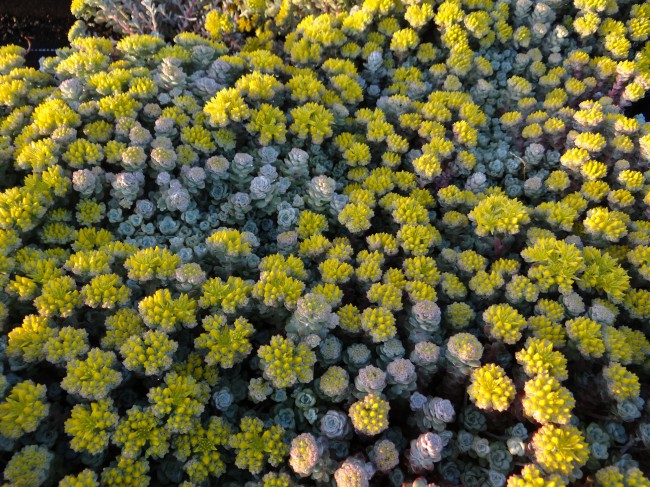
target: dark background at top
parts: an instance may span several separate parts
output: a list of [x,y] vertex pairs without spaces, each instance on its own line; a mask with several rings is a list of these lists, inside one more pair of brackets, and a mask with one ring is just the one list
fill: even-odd
[[27,55],[27,65],[38,68],[38,59],[43,56],[50,56],[54,54],[53,49],[68,45],[67,34],[75,19],[70,12],[71,0],[0,0],[0,45],[16,44],[26,48],[31,44],[32,51]]
[[43,17],[50,16],[67,20],[72,20],[70,9],[71,0],[0,0],[0,14],[5,14],[13,16],[30,17]]
[[[74,17],[70,13],[71,0],[0,0],[0,45],[15,44],[28,47],[27,37],[32,50],[27,57],[27,65],[38,68],[38,59],[43,56],[49,56],[54,55],[54,49],[68,45],[67,34],[74,21]],[[626,115],[631,116],[641,113],[645,114],[646,120],[650,120],[650,96],[646,96],[644,99],[625,110]]]

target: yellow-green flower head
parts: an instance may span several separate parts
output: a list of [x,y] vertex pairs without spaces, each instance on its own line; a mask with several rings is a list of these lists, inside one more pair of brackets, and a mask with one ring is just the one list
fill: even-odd
[[349,385],[349,375],[347,371],[341,367],[337,366],[330,366],[325,372],[318,381],[318,387],[323,394],[332,399],[336,399],[346,392]]
[[617,466],[612,465],[612,466],[602,468],[596,472],[595,476],[598,487],[624,487],[628,484],[625,483],[625,477]]
[[572,394],[568,389],[564,388],[556,378],[545,373],[541,373],[526,382],[525,389],[525,395],[522,401],[525,415],[542,424],[552,423],[561,424],[566,424],[570,421],[572,414],[572,410],[575,405],[575,401]]
[[394,311],[402,310],[402,290],[400,287],[390,284],[378,283],[374,283],[369,290],[366,295],[369,301],[374,304],[378,304],[382,307]]
[[533,303],[537,301],[539,294],[538,286],[527,277],[522,275],[515,275],[506,286],[506,298],[512,303],[519,303],[524,300],[528,302]]
[[112,463],[110,467],[104,468],[101,475],[101,485],[108,487],[120,487],[128,485],[148,485],[150,481],[150,477],[146,474],[149,470],[149,462],[144,458],[136,460],[124,455],[119,456],[117,462]]
[[332,125],[334,121],[334,114],[324,106],[318,103],[309,102],[296,108],[292,109],[290,113],[293,118],[293,122],[289,129],[300,139],[305,139],[310,136],[314,144],[321,144],[324,139],[333,135]]
[[458,300],[465,298],[467,295],[467,289],[464,283],[460,279],[459,277],[452,273],[442,273],[441,287],[443,292],[447,297],[451,299]]
[[488,263],[487,259],[479,254],[472,250],[468,250],[462,252],[458,254],[457,259],[457,264],[460,270],[469,273],[473,273],[481,270],[485,270]]
[[298,236],[303,239],[310,237],[317,234],[320,234],[328,229],[328,223],[326,218],[324,215],[307,210],[303,210],[299,215],[297,228]]
[[628,293],[624,302],[624,307],[630,314],[633,318],[642,319],[650,318],[650,291],[639,289],[634,289]]
[[532,440],[532,445],[535,455],[536,462],[546,471],[551,474],[558,474],[564,476],[575,474],[589,460],[589,448],[582,433],[578,428],[569,425],[557,426],[548,424],[541,427],[535,434]]
[[354,268],[349,264],[345,262],[341,262],[339,259],[331,258],[322,262],[319,266],[322,281],[326,283],[337,284],[342,284],[348,281],[354,272]]
[[625,480],[626,486],[635,487],[648,487],[650,484],[650,480],[644,476],[643,472],[637,467],[631,467],[626,470],[625,475]]
[[93,455],[98,454],[107,448],[111,434],[118,422],[119,417],[111,399],[101,399],[100,401],[87,404],[78,404],[73,407],[70,417],[65,422],[65,432],[72,437],[70,443],[70,447],[77,452],[87,452]]
[[9,485],[19,487],[38,487],[44,484],[49,475],[54,455],[45,446],[29,445],[14,454],[6,465],[4,472],[4,477]]
[[237,308],[247,306],[253,286],[252,282],[233,276],[229,276],[225,282],[218,277],[209,279],[203,284],[202,289],[203,294],[199,299],[198,303],[201,308],[207,308],[221,311],[227,314],[234,314]]
[[361,317],[361,326],[365,332],[370,335],[374,343],[384,342],[394,337],[397,332],[395,318],[392,312],[388,309],[381,307],[376,308],[366,308]]
[[57,335],[57,331],[47,317],[35,315],[27,315],[20,326],[13,328],[8,334],[8,342],[6,352],[9,357],[16,358],[20,358],[27,362],[33,362],[41,360],[45,358],[44,346],[49,339]]
[[603,339],[606,350],[611,360],[626,365],[633,363],[639,364],[643,362],[650,353],[650,343],[644,333],[639,330],[633,330],[629,327],[623,326],[616,328],[612,326],[607,326],[603,328]]
[[372,208],[362,203],[348,203],[338,215],[338,221],[348,229],[352,233],[360,233],[369,229],[371,225],[370,221],[374,215]]
[[160,458],[168,452],[169,446],[170,433],[166,429],[162,428],[159,421],[153,413],[150,408],[144,409],[138,406],[133,406],[120,420],[112,437],[113,443],[121,447],[122,451],[122,458],[135,459],[141,455],[145,458],[149,457]]
[[206,349],[207,353],[204,361],[209,365],[213,365],[217,364],[224,368],[231,368],[237,363],[243,360],[252,350],[249,338],[254,332],[254,327],[249,321],[242,317],[237,318],[231,326],[227,324],[225,317],[218,315],[212,315],[203,319],[202,323],[205,333],[200,335],[195,339],[194,344],[197,349]]
[[246,120],[250,117],[250,110],[241,95],[239,90],[235,88],[224,88],[207,102],[203,110],[209,116],[209,121],[213,126],[220,127],[225,127],[231,122],[240,122]]
[[97,475],[95,472],[89,469],[83,469],[79,474],[75,475],[68,475],[63,478],[59,483],[59,487],[99,487],[99,483]]
[[284,440],[284,430],[280,425],[275,425],[265,430],[263,422],[257,418],[248,416],[243,418],[240,424],[241,432],[230,437],[229,446],[237,451],[235,463],[238,468],[245,469],[255,475],[261,472],[267,457],[270,464],[277,467],[283,460],[289,452],[289,447]]
[[586,317],[581,317],[566,321],[564,325],[569,338],[584,357],[589,358],[599,358],[605,353],[605,346],[602,337],[601,325]]
[[629,216],[624,213],[616,211],[610,211],[606,208],[602,207],[598,207],[588,210],[583,223],[586,232],[596,237],[601,237],[610,242],[617,242],[628,233],[627,226],[629,222]]
[[585,264],[582,252],[575,245],[553,238],[544,238],[537,239],[532,247],[527,247],[520,253],[524,260],[532,264],[528,271],[528,277],[537,282],[541,292],[547,292],[552,286],[557,285],[561,293],[570,293],[574,282],[577,278],[579,273],[584,270]]
[[225,33],[226,34],[234,30],[235,25],[230,16],[226,13],[215,10],[210,10],[207,14],[205,20],[205,28],[209,35],[214,39],[221,39]]
[[292,440],[291,445],[289,463],[294,472],[300,477],[306,477],[310,475],[320,458],[319,449],[316,443],[316,439],[311,433],[303,433]]
[[174,434],[191,432],[193,421],[199,417],[204,410],[207,401],[209,397],[209,388],[206,383],[201,383],[188,374],[180,374],[176,372],[168,372],[165,376],[163,385],[151,389],[147,395],[151,406],[151,410],[156,417],[164,420],[165,429]]
[[494,410],[499,411],[503,411],[507,410],[515,395],[515,389],[511,379],[506,374],[503,368],[494,364],[487,364],[472,371],[470,386],[466,389],[471,400],[478,408],[490,411]]
[[290,310],[295,309],[298,300],[302,295],[305,285],[303,282],[288,275],[286,270],[273,269],[268,271],[263,270],[261,263],[260,268],[261,272],[260,279],[254,286],[252,292],[253,296],[259,300],[265,305],[271,307],[276,307],[281,305]]
[[112,349],[117,351],[128,338],[134,335],[141,335],[147,330],[138,314],[136,310],[129,308],[121,308],[113,315],[108,317],[105,322],[106,330],[106,334],[102,339],[101,344],[102,348],[108,349]]
[[521,225],[524,225],[530,222],[529,211],[519,200],[509,198],[503,194],[493,194],[481,200],[476,206],[468,215],[469,219],[476,223],[476,232],[478,236],[497,235],[513,235],[519,233]]
[[434,11],[432,6],[428,3],[424,3],[419,5],[409,5],[404,16],[405,20],[415,29],[418,29],[426,25],[434,16]]
[[284,473],[273,472],[269,472],[263,476],[261,482],[260,487],[291,487],[292,485],[291,478],[288,474]]
[[259,134],[259,143],[264,146],[268,145],[274,142],[282,144],[286,141],[286,117],[282,111],[278,108],[269,104],[260,104],[260,108],[251,111],[251,121],[246,127],[250,133]]
[[206,244],[210,250],[220,257],[227,257],[231,258],[240,257],[244,257],[250,255],[253,249],[252,243],[249,234],[233,229],[222,227],[217,230],[206,239]]
[[390,408],[390,404],[375,393],[370,393],[363,398],[363,400],[358,401],[351,405],[349,412],[349,416],[355,430],[359,433],[371,436],[377,435],[388,428],[388,415]]
[[218,447],[227,444],[231,431],[230,425],[220,418],[213,416],[204,428],[199,421],[195,421],[189,433],[175,437],[174,446],[178,460],[185,461],[187,456],[191,455],[190,459],[185,464],[184,468],[189,477],[191,482],[185,482],[191,486],[204,482],[210,477],[219,478],[226,470],[226,466]]
[[446,307],[445,314],[446,318],[449,324],[456,330],[465,328],[470,324],[475,317],[475,313],[471,306],[463,302],[454,302]]
[[358,333],[361,329],[361,314],[358,308],[351,304],[347,304],[336,311],[336,314],[339,319],[339,327],[343,330],[349,333]]
[[49,362],[56,364],[62,364],[74,359],[87,352],[89,348],[88,343],[88,334],[85,329],[79,329],[69,326],[60,329],[56,336],[49,338],[44,347],[46,358]]
[[593,247],[587,246],[584,250],[584,255],[586,267],[585,271],[581,277],[579,285],[582,289],[589,289],[593,288],[604,291],[608,296],[610,300],[617,303],[622,301],[625,296],[625,292],[630,288],[630,278],[624,268],[620,266],[615,258],[609,254]]
[[609,395],[619,403],[628,400],[638,398],[640,393],[640,386],[639,377],[625,367],[613,361],[603,369],[603,374]]
[[313,381],[313,366],[316,361],[315,353],[311,351],[307,345],[303,343],[296,345],[290,338],[286,338],[276,335],[271,338],[270,344],[260,347],[258,351],[258,355],[261,360],[261,365],[264,371],[264,377],[271,382],[275,388],[283,388],[290,387],[298,382],[307,383]]
[[181,293],[178,298],[173,299],[169,290],[165,288],[157,291],[151,296],[149,296],[140,301],[138,308],[140,315],[147,326],[169,333],[176,331],[182,326],[189,328],[195,327],[197,323],[195,314],[197,302],[186,294]]
[[427,254],[432,246],[440,244],[442,237],[438,230],[433,225],[414,225],[406,224],[401,227],[397,234],[397,240],[404,251],[415,256],[419,256]]
[[403,263],[404,274],[408,280],[417,281],[421,281],[433,286],[437,285],[441,278],[441,275],[437,267],[436,262],[431,256],[416,256],[404,260]]
[[93,348],[89,352],[85,360],[76,359],[68,362],[66,367],[67,373],[61,382],[61,387],[69,393],[77,395],[90,400],[99,400],[106,397],[110,392],[122,382],[122,376],[120,372],[114,369],[116,365],[116,357],[114,353],[103,351],[98,348]]
[[483,346],[475,336],[469,333],[457,333],[450,338],[447,344],[447,358],[469,366],[477,367],[480,363],[483,352]]
[[142,372],[148,376],[157,375],[171,367],[172,363],[172,356],[178,348],[178,343],[171,339],[163,332],[159,330],[150,330],[140,335],[133,335],[125,340],[124,344],[120,346],[120,353],[124,358],[123,362],[125,367],[130,370]]
[[173,254],[166,249],[157,247],[140,250],[127,258],[124,265],[128,272],[128,277],[139,282],[143,282],[155,279],[166,280],[174,277],[176,269],[181,261],[180,257]]
[[43,285],[42,294],[34,300],[34,304],[40,315],[48,317],[56,316],[69,317],[81,302],[79,291],[77,291],[75,282],[70,276],[63,276],[58,278],[49,280]]
[[566,357],[560,352],[553,349],[553,343],[549,340],[542,338],[529,338],[526,342],[525,348],[516,353],[516,359],[519,364],[523,366],[524,371],[529,377],[533,377],[541,373],[548,373],[560,381],[568,379],[567,362]]
[[326,91],[326,89],[315,73],[310,71],[292,75],[294,76],[287,82],[286,86],[290,91],[292,100],[293,100],[299,103],[303,103],[308,101],[315,102],[319,101]]
[[43,135],[51,133],[55,129],[63,126],[72,127],[78,127],[81,123],[81,118],[73,109],[68,106],[64,100],[54,98],[45,101],[35,108],[32,117],[34,125],[39,131]]
[[526,326],[526,320],[516,309],[507,304],[491,305],[483,314],[483,319],[486,325],[486,330],[492,338],[511,345],[516,343],[522,337],[522,331]]
[[18,383],[14,386],[4,402],[0,403],[0,434],[8,438],[17,439],[27,433],[35,431],[43,419],[48,415],[49,407],[45,397],[47,389],[45,385],[37,384],[30,380]]
[[200,382],[207,382],[210,386],[214,386],[219,381],[218,369],[207,365],[201,355],[197,352],[192,352],[188,355],[187,359],[181,362],[177,362],[173,365],[171,370],[181,375],[190,375]]
[[92,277],[110,272],[110,265],[113,260],[112,256],[105,252],[98,250],[86,250],[84,251],[79,251],[71,255],[64,266],[74,274],[84,277]]
[[508,478],[507,487],[565,487],[566,483],[561,476],[555,475],[545,476],[539,467],[534,464],[529,464],[524,466],[519,475],[512,475]]
[[128,302],[130,295],[130,289],[124,285],[121,278],[115,274],[110,273],[96,276],[86,285],[81,290],[81,297],[86,305],[93,308],[101,307],[105,309],[109,309],[113,308],[117,305],[123,305]]

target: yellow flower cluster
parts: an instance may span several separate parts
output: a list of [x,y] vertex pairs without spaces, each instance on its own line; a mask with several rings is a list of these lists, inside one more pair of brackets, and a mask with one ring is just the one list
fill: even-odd
[[397,332],[395,316],[388,308],[381,307],[375,308],[366,308],[361,316],[361,326],[364,331],[369,334],[374,343],[384,342],[395,336]]
[[244,417],[241,421],[240,426],[241,432],[230,437],[229,446],[237,451],[235,462],[237,467],[248,470],[254,475],[260,473],[264,465],[266,458],[272,466],[278,466],[289,453],[289,447],[284,440],[284,429],[277,424],[265,430],[263,422],[259,419],[252,417]]
[[42,420],[48,415],[49,407],[45,397],[47,389],[45,385],[37,384],[30,380],[17,383],[6,398],[0,405],[0,434],[8,438],[17,439],[27,433],[35,431]]
[[178,298],[173,299],[169,290],[165,288],[157,290],[153,295],[142,299],[138,305],[140,315],[147,326],[169,333],[176,331],[182,326],[189,328],[195,327],[197,323],[195,314],[197,302],[186,294],[181,293]]
[[388,428],[388,415],[390,408],[389,403],[374,393],[370,393],[361,400],[356,402],[350,406],[349,415],[350,419],[355,430],[359,433],[371,436],[377,435]]
[[[166,429],[162,428],[159,421],[153,413],[150,408],[143,408],[139,406],[133,406],[121,418],[112,437],[112,442],[121,448],[122,458],[132,460],[137,459],[142,455],[144,459],[148,457],[161,458],[169,451],[169,444],[170,434]],[[128,470],[122,474],[129,474]]]
[[124,305],[130,299],[130,289],[124,285],[121,278],[115,274],[110,273],[94,277],[90,282],[81,289],[81,297],[86,305],[93,308],[100,307],[106,309],[111,309],[118,305]]
[[294,386],[297,382],[308,383],[313,379],[313,366],[316,361],[316,355],[303,343],[297,345],[289,338],[284,338],[277,335],[272,337],[269,345],[261,346],[258,351],[265,378],[272,382],[273,386],[277,388],[284,388]]
[[508,409],[516,393],[514,385],[512,381],[500,366],[493,364],[487,364],[473,371],[471,377],[470,384],[466,390],[471,400],[478,408],[490,411],[494,410],[499,411],[504,411]]
[[205,357],[205,362],[209,365],[219,364],[223,368],[230,368],[245,358],[253,350],[248,338],[254,333],[254,327],[249,321],[242,317],[237,318],[232,325],[228,325],[225,317],[218,315],[212,315],[203,319],[202,324],[205,331],[195,339],[194,344],[197,349],[206,349],[207,353]]
[[85,359],[76,359],[71,361],[66,364],[66,369],[67,373],[61,382],[61,387],[69,393],[91,400],[99,400],[104,398],[109,394],[111,390],[118,386],[122,380],[122,374],[114,368],[117,364],[115,353],[103,351],[98,348],[92,348],[88,353]]
[[573,409],[575,405],[575,401],[571,392],[560,384],[557,378],[546,373],[541,373],[526,382],[525,389],[525,395],[522,402],[526,416],[542,424],[554,423],[559,424],[566,424],[570,421]]
[[209,391],[206,384],[198,381],[191,375],[172,371],[167,373],[161,386],[150,389],[147,396],[151,405],[151,410],[156,417],[163,420],[164,427],[173,434],[184,433],[191,431],[194,420],[199,418],[209,397]]
[[498,340],[511,345],[516,343],[522,337],[522,331],[526,326],[526,320],[516,309],[507,304],[499,304],[488,307],[483,314],[483,319],[486,325],[486,331],[493,339]]
[[553,238],[540,238],[533,245],[526,248],[520,253],[525,261],[532,264],[528,271],[528,277],[537,282],[541,292],[546,292],[552,287],[557,285],[561,293],[571,293],[572,286],[580,272],[584,270],[584,259],[581,252],[575,245]]
[[601,357],[605,351],[605,346],[602,337],[601,325],[586,317],[580,317],[574,319],[568,320],[565,324],[566,333],[569,338],[584,357],[588,358],[592,357],[597,358]]
[[[530,378],[542,373],[547,373],[558,380],[561,381],[568,379],[567,360],[564,354],[553,349],[553,342],[545,338],[529,338],[526,342],[526,346],[516,353],[516,359],[519,364],[523,366],[523,370]],[[529,320],[529,328],[532,322]]]
[[507,487],[566,487],[566,482],[558,475],[545,476],[543,471],[539,467],[534,464],[527,464],[522,469],[519,475],[512,475],[508,478]]
[[182,260],[179,257],[173,254],[166,249],[158,247],[153,247],[140,250],[127,258],[124,263],[124,266],[128,272],[128,277],[139,282],[143,282],[158,279],[164,281],[173,277],[176,269]]
[[624,365],[633,364],[641,364],[650,354],[650,342],[644,333],[639,330],[634,330],[626,326],[621,326],[617,328],[611,326],[603,328],[603,339],[607,353],[612,361],[618,362]]
[[172,356],[176,351],[178,347],[178,343],[168,337],[167,334],[159,330],[150,330],[140,334],[132,335],[123,342],[119,349],[120,353],[123,357],[124,366],[129,370],[141,372],[148,376],[155,376],[170,368],[172,364]]
[[63,364],[78,357],[88,351],[88,332],[84,329],[78,329],[70,326],[66,326],[59,329],[56,334],[48,339],[44,346],[44,350],[46,358],[49,362],[56,364]]
[[222,128],[227,126],[231,122],[239,122],[246,120],[250,117],[250,110],[237,88],[224,88],[208,101],[203,109],[204,113],[208,115],[209,121],[213,126]]
[[533,436],[532,443],[537,463],[548,473],[569,476],[585,465],[589,457],[589,448],[580,430],[573,426],[568,425],[558,426],[548,424],[541,427]]
[[24,447],[13,455],[6,465],[4,472],[4,478],[13,486],[40,486],[46,480],[54,459],[54,454],[49,451],[46,447],[38,445],[29,445]]
[[501,236],[506,235],[513,235],[519,233],[521,226],[530,222],[528,210],[521,202],[516,199],[512,199],[502,194],[493,194],[482,199],[468,215],[469,219],[477,224],[475,232],[480,236],[493,235]]
[[609,395],[618,402],[621,402],[639,397],[640,387],[639,377],[635,374],[623,366],[618,363],[614,362],[603,368],[603,374]]
[[102,399],[98,401],[87,404],[78,404],[73,407],[70,417],[65,422],[65,432],[72,437],[70,443],[70,447],[77,452],[87,452],[93,455],[99,454],[107,448],[111,434],[118,422],[119,417],[111,399]]

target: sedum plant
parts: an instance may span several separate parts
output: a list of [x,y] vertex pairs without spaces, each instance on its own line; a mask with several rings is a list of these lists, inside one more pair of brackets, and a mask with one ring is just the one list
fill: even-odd
[[39,69],[25,67],[24,48],[0,46],[0,390],[0,423],[7,485],[251,485],[467,485],[646,485],[644,448],[648,446],[648,380],[650,293],[647,289],[650,236],[650,125],[629,109],[650,88],[650,11],[645,4],[578,0],[574,2],[365,0],[353,6],[341,1],[208,2],[74,0],[72,10],[80,19],[69,33],[69,45],[40,60]]

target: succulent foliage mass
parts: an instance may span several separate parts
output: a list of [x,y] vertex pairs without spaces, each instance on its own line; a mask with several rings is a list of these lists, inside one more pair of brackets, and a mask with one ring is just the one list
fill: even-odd
[[[345,1],[74,0],[70,45],[41,60],[39,70],[25,67],[25,51],[17,46],[0,46],[0,450],[5,486],[206,486],[286,487],[302,485],[350,487],[387,486],[648,486],[650,439],[650,123],[625,111],[650,89],[650,3],[627,0],[365,0],[354,6]],[[108,28],[116,39],[96,35]]]

